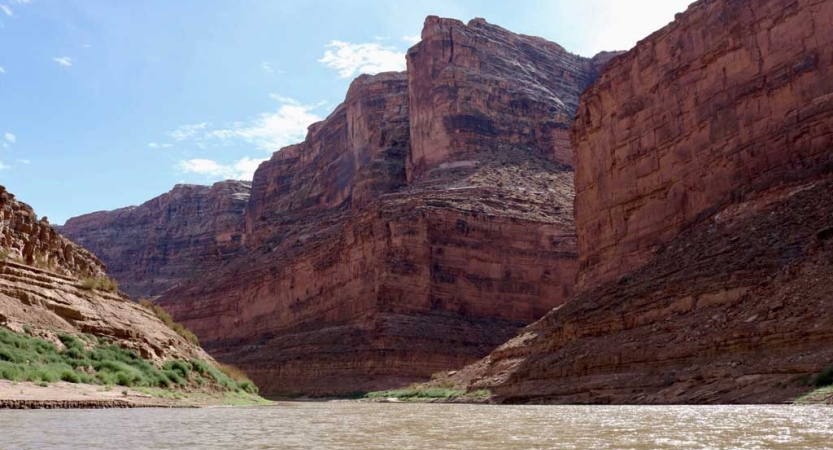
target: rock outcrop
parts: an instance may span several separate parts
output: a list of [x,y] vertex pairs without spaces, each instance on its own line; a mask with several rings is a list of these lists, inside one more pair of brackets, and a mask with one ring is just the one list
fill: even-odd
[[108,338],[150,360],[184,359],[195,358],[210,360],[209,356],[171,330],[150,311],[121,294],[95,289],[84,283],[84,279],[105,276],[104,267],[92,254],[57,233],[45,219],[37,220],[31,207],[17,200],[0,185],[0,211],[3,215],[3,256],[0,260],[0,325],[21,333],[27,327],[55,332],[85,333]]
[[101,261],[88,251],[61,236],[49,223],[46,217],[39,219],[31,207],[25,203],[17,201],[14,195],[8,192],[5,187],[0,186],[0,260],[14,260],[27,264],[48,268],[63,275],[81,277],[96,277],[104,275],[105,267]]
[[421,41],[409,50],[407,54],[410,104],[411,150],[408,160],[408,179],[413,180],[431,177],[435,169],[454,164],[462,165],[475,163],[480,152],[493,153],[507,147],[527,147],[568,167],[573,163],[568,131],[577,107],[579,94],[597,76],[599,68],[617,53],[603,53],[590,60],[570,53],[559,45],[540,38],[515,34],[481,19],[474,19],[466,25],[457,20],[431,16],[426,19]]
[[210,186],[176,185],[174,189],[139,206],[123,208],[113,211],[101,211],[69,219],[59,231],[107,262],[108,273],[117,280],[124,291],[135,298],[156,296],[186,279],[205,273],[220,265],[243,248],[245,238],[243,212],[250,195],[251,187],[249,183],[236,181],[223,181]]
[[458,376],[474,388],[491,388],[503,401],[569,403],[668,403],[783,402],[808,388],[799,380],[833,363],[833,282],[833,204],[829,197],[833,185],[833,2],[808,0],[700,0],[670,24],[613,61],[593,86],[583,94],[572,136],[576,154],[576,217],[581,265],[576,297]]
[[[237,202],[219,227],[198,214],[217,215],[210,206],[173,208],[179,214],[170,218],[172,200],[155,200],[141,207],[70,220],[63,230],[96,252],[112,268],[112,272],[133,295],[161,295],[159,302],[196,333],[206,348],[221,360],[243,367],[266,394],[334,394],[393,387],[478,360],[526,325],[572,296],[577,265],[576,242],[572,213],[574,192],[571,151],[567,133],[581,93],[613,53],[585,59],[543,39],[517,35],[477,18],[469,23],[428,17],[422,42],[408,52],[408,72],[360,76],[351,85],[343,103],[324,121],[311,126],[306,141],[280,150],[258,168],[239,223],[231,219],[239,210]],[[241,247],[215,249],[217,235],[232,236]]]

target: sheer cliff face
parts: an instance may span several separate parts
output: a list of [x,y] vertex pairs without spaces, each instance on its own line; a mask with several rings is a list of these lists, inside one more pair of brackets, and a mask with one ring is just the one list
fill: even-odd
[[335,109],[326,120],[312,125],[304,142],[280,150],[256,172],[253,183],[252,197],[246,209],[247,232],[255,238],[252,243],[255,248],[262,240],[275,236],[274,229],[295,219],[303,220],[321,212],[328,213],[337,210],[361,209],[381,194],[393,191],[405,185],[405,159],[409,145],[407,78],[404,73],[384,73],[373,76],[361,75],[351,84],[344,102]]
[[[305,142],[281,150],[258,168],[245,214],[247,252],[207,277],[197,277],[165,293],[159,301],[198,335],[203,343],[217,358],[242,366],[267,394],[334,394],[394,387],[472,362],[571,296],[578,262],[572,213],[573,175],[564,156],[570,147],[555,149],[573,115],[577,97],[602,59],[586,60],[568,54],[553,43],[515,35],[478,19],[470,26],[429,17],[424,35],[431,40],[409,54],[409,74],[387,73],[355,79],[343,103],[325,121],[311,126]],[[453,23],[454,39],[484,48],[474,53],[485,62],[481,78],[469,57],[431,68],[449,56],[435,40],[435,27]],[[433,72],[471,73],[455,87],[460,106],[452,111],[439,98],[434,109],[427,103],[439,88]],[[459,136],[452,153],[446,142],[408,177],[408,164],[421,159],[432,144],[424,139],[440,128],[446,136]],[[523,64],[530,75],[520,83],[509,81],[517,47],[525,50]],[[495,126],[484,134],[472,129],[474,108],[490,113]],[[418,135],[422,156],[413,159]],[[493,48],[482,35],[502,44]],[[538,128],[537,121],[559,123]],[[524,117],[522,111],[535,111],[535,117]]]
[[568,134],[578,103],[579,94],[596,77],[598,68],[614,54],[601,54],[592,60],[571,54],[557,44],[535,37],[514,34],[480,19],[474,19],[466,25],[457,20],[432,17],[427,18],[422,34],[422,41],[410,49],[407,55],[411,114],[410,126],[412,151],[408,160],[408,180],[417,180],[431,176],[431,171],[444,164],[474,162],[479,153],[499,150],[505,147],[528,147],[553,160],[567,166],[572,165],[572,153]]
[[671,27],[659,31],[626,56],[620,58],[583,97],[574,132],[576,151],[577,220],[582,268],[580,285],[590,287],[616,278],[651,260],[655,249],[675,236],[685,227],[712,215],[730,203],[745,200],[777,187],[803,182],[830,168],[833,161],[831,150],[833,73],[831,69],[831,3],[815,1],[756,1],[701,1]]
[[70,219],[61,229],[62,233],[89,249],[108,263],[108,273],[120,282],[120,288],[135,298],[156,296],[186,279],[200,274],[218,265],[239,251],[244,243],[244,222],[242,214],[250,194],[249,182],[225,181],[210,186],[178,185],[172,190],[139,206],[104,212],[98,212]]
[[833,289],[833,205],[830,201],[833,149],[833,2],[805,0],[702,0],[612,63],[583,95],[572,134],[576,155],[576,218],[581,264],[576,298],[528,328],[466,374],[472,386],[492,388],[504,401],[617,403],[780,402],[797,397],[807,386],[795,381],[802,375],[816,373],[833,361],[833,315],[829,304]]

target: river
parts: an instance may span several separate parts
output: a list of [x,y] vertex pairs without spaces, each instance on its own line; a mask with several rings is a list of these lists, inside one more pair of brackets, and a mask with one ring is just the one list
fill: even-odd
[[267,449],[592,449],[678,449],[682,448],[805,449],[833,448],[833,408],[813,406],[511,406],[330,402],[292,402],[263,407],[239,407],[192,409],[60,410],[0,411],[0,449],[221,449],[236,448]]

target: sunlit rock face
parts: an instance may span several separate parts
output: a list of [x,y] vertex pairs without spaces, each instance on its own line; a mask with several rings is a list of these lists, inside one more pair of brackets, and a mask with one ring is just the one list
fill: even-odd
[[[573,214],[574,184],[567,130],[577,106],[578,95],[592,80],[606,55],[591,60],[576,56],[545,40],[517,35],[477,19],[469,24],[429,16],[421,43],[408,51],[409,72],[360,76],[351,85],[344,102],[325,120],[311,126],[305,142],[278,151],[255,173],[251,197],[245,209],[245,253],[231,259],[209,276],[198,276],[164,293],[159,301],[197,334],[214,356],[243,367],[267,394],[340,394],[393,387],[428,378],[433,372],[461,367],[485,355],[523,327],[572,296],[577,264]],[[483,129],[477,116],[488,113],[491,126]],[[456,49],[452,59],[445,43],[449,38]],[[454,91],[453,100],[441,92],[446,88]],[[512,69],[522,63],[523,73]]]

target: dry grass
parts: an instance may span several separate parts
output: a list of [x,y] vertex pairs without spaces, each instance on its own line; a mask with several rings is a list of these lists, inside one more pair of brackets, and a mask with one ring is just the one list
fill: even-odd
[[170,315],[165,309],[148,299],[140,299],[139,304],[153,312],[163,323],[182,337],[195,345],[199,345],[199,340],[195,334],[182,325],[174,321]]
[[108,292],[117,293],[118,291],[118,284],[115,280],[105,277],[97,278],[91,277],[83,279],[80,288],[87,290],[99,290]]

